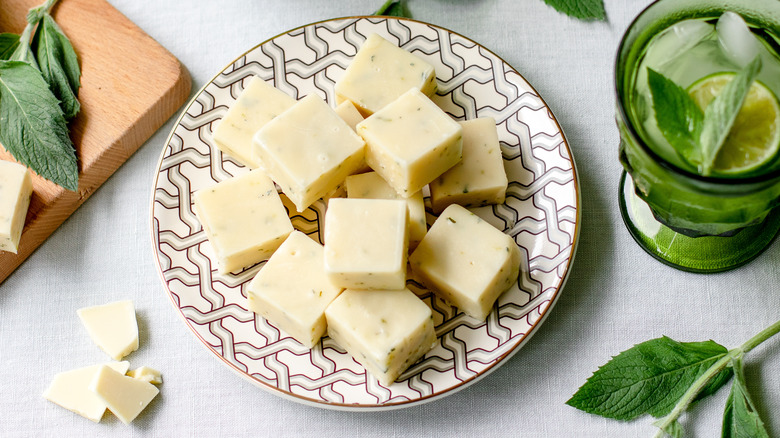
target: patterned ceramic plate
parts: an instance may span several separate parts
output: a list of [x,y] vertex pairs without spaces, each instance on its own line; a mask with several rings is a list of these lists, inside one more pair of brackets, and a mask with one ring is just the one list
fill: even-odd
[[[154,253],[166,291],[191,331],[227,366],[267,390],[294,400],[324,407],[354,409],[402,407],[442,397],[477,381],[517,352],[544,320],[560,293],[572,263],[578,235],[580,210],[577,177],[571,153],[558,122],[539,95],[516,70],[490,51],[467,38],[437,26],[411,20],[373,17],[334,19],[300,27],[262,43],[234,61],[201,90],[190,103],[173,130],[162,153],[154,184],[151,212]],[[383,387],[327,336],[311,352],[259,316],[247,310],[246,287],[263,263],[237,274],[224,276],[217,273],[213,252],[191,207],[193,192],[248,170],[212,146],[212,130],[253,75],[258,76],[297,99],[314,92],[334,104],[334,86],[367,35],[377,33],[436,66],[439,91],[433,101],[457,120],[486,116],[495,117],[509,181],[506,204],[475,209],[476,213],[514,238],[524,254],[517,284],[500,297],[487,321],[477,321],[458,312],[410,279],[409,285],[433,310],[439,344],[388,387]],[[320,200],[302,214],[291,216],[294,227],[321,241],[320,222],[326,205]]]

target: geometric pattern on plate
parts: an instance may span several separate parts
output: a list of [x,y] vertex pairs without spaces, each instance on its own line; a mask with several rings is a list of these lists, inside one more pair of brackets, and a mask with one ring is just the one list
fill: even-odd
[[[561,129],[545,102],[517,71],[487,49],[461,35],[433,25],[411,20],[381,17],[356,17],[324,21],[293,29],[256,46],[227,66],[194,97],[178,120],[163,149],[156,174],[151,210],[151,228],[155,259],[167,294],[187,325],[207,348],[235,372],[273,393],[300,402],[336,409],[375,409],[404,407],[440,398],[479,380],[514,355],[544,320],[561,292],[573,260],[579,229],[579,190],[573,158]],[[439,344],[400,376],[395,385],[382,386],[327,336],[310,351],[271,324],[246,309],[246,286],[264,262],[235,274],[221,275],[216,272],[215,257],[193,212],[191,193],[248,170],[213,146],[212,131],[253,75],[258,76],[296,99],[315,93],[335,107],[334,86],[366,37],[375,32],[435,66],[439,89],[433,100],[455,120],[494,117],[509,181],[505,203],[471,210],[515,239],[522,252],[521,273],[515,285],[500,297],[486,321],[476,322],[437,298],[413,279],[406,285],[432,308]],[[295,228],[322,242],[321,225],[326,205],[319,200],[301,214],[282,196]],[[429,224],[435,220],[426,197]]]

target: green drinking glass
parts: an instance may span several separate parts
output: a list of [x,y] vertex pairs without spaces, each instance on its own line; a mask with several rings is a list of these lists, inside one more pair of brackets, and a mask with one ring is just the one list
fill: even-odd
[[[617,97],[617,123],[620,135],[619,157],[624,169],[619,192],[621,213],[629,231],[640,246],[657,259],[679,269],[695,272],[720,272],[740,266],[755,258],[772,242],[780,227],[780,156],[777,152],[780,132],[776,117],[780,117],[777,101],[780,89],[780,0],[658,0],[645,9],[629,26],[618,49],[615,67],[615,81]],[[648,68],[657,71],[691,93],[739,71],[746,62],[746,57],[761,57],[761,68],[752,86],[763,91],[763,106],[759,106],[755,114],[735,123],[727,141],[738,146],[730,152],[721,149],[715,160],[715,169],[709,174],[692,164],[670,144],[658,126],[647,76]],[[751,155],[738,141],[747,137],[735,134],[738,125],[741,131],[764,129],[761,153]],[[747,111],[749,96],[741,110]]]

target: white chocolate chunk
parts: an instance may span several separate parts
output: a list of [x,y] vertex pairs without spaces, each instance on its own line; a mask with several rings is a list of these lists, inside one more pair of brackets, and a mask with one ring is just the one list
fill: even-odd
[[371,291],[346,289],[326,310],[329,336],[384,385],[391,385],[402,372],[418,360],[435,345],[436,339],[431,309],[413,293],[407,289],[390,291],[379,290]]
[[151,383],[125,375],[107,366],[101,366],[89,385],[89,390],[96,394],[109,410],[125,424],[131,423],[160,391]]
[[258,131],[254,138],[254,148],[264,170],[280,187],[300,212],[343,182],[347,175],[354,173],[363,163],[365,152],[365,142],[317,95],[309,95],[301,100],[286,112],[271,121]]
[[[94,422],[100,421],[106,409],[106,404],[88,388],[94,377],[103,365],[99,364],[63,372],[55,375],[50,385],[44,393],[43,397],[54,403]],[[120,373],[124,374],[129,369],[129,361],[104,364]]]
[[127,372],[127,375],[136,379],[155,384],[162,384],[162,377],[161,372],[155,369],[146,366],[143,366]]
[[344,288],[365,289],[391,289],[396,290],[405,288],[408,244],[408,209],[406,203],[401,200],[335,198],[330,200],[326,214],[324,228],[325,250],[325,270],[333,284]]
[[311,348],[317,344],[326,331],[325,308],[338,296],[342,289],[332,284],[324,270],[324,251],[322,246],[302,232],[293,231],[250,283],[247,290],[249,309],[262,316],[305,346]]
[[341,78],[335,85],[336,96],[339,102],[350,100],[366,116],[373,114],[412,88],[419,90],[429,96],[436,92],[437,86],[434,67],[430,64],[376,34],[371,34],[363,44]]
[[235,158],[244,165],[251,168],[255,168],[259,166],[252,154],[252,138],[259,129],[275,117],[295,104],[296,100],[257,77],[253,77],[234,103],[230,107],[226,114],[217,125],[214,131],[213,136],[216,146],[224,152]]
[[408,197],[419,191],[426,185],[461,160],[462,146],[462,127],[418,90],[412,89],[357,125],[357,131],[367,143],[366,163],[378,173],[402,196]]
[[440,297],[472,317],[482,321],[486,318],[497,298],[515,282],[518,276],[521,256],[520,249],[512,238],[457,204],[452,204],[441,213],[417,248],[410,256],[410,266],[424,284]]
[[124,300],[101,305],[78,309],[77,314],[94,342],[114,360],[119,360],[139,348],[137,321],[133,302],[129,300]]
[[219,273],[225,274],[238,271],[268,258],[281,244],[293,229],[292,224],[273,183],[261,170],[257,169],[240,176],[223,181],[212,187],[200,190],[194,194],[194,210],[216,255]]
[[423,193],[420,191],[407,198],[403,198],[391,187],[387,183],[381,176],[375,172],[368,172],[361,174],[348,176],[346,180],[347,196],[351,198],[388,199],[403,199],[407,204],[409,215],[409,248],[414,249],[424,236],[427,230]]
[[12,162],[0,160],[0,252],[5,251],[17,253],[32,192],[32,183],[30,174],[25,166]]
[[433,211],[439,213],[452,203],[468,207],[504,203],[508,183],[494,118],[486,117],[460,122],[463,130],[463,143],[462,160],[430,183],[431,200]]

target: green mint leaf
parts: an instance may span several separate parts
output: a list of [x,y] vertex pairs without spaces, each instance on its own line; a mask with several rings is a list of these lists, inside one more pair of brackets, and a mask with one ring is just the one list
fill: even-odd
[[710,174],[717,154],[723,145],[743,104],[751,86],[761,67],[761,59],[757,57],[737,74],[710,103],[704,111],[704,119],[699,139],[702,157],[702,175],[706,176]]
[[80,85],[80,71],[75,51],[67,38],[48,12],[43,14],[33,38],[32,47],[44,78],[48,82],[53,94],[60,100],[60,105],[67,120],[72,119],[80,111],[80,105],[77,99],[76,94]]
[[597,20],[601,21],[606,20],[606,13],[603,0],[544,0],[544,2],[558,11],[575,18],[586,20]]
[[372,15],[390,16],[406,18],[413,18],[407,6],[405,0],[388,0]]
[[727,399],[724,414],[722,432],[722,438],[769,438],[769,435],[763,424],[747,391],[742,360],[741,357],[733,360],[733,367],[735,376],[730,393]]
[[0,33],[0,60],[8,60],[19,45],[20,36],[16,34],[10,33]]
[[[681,343],[666,337],[662,337],[641,343],[621,353],[599,368],[575,394],[566,403],[580,410],[605,417],[623,420],[631,420],[646,413],[659,418],[669,413],[695,380],[717,361],[728,353],[726,348],[712,341],[689,343]],[[714,393],[727,379],[717,375],[707,386],[703,392],[707,394]],[[731,375],[731,369],[724,369],[721,374]]]
[[651,94],[657,125],[664,137],[683,159],[694,165],[698,165],[702,160],[701,153],[698,143],[698,134],[703,124],[704,114],[697,104],[683,88],[653,69],[647,68],[648,83]]
[[76,191],[78,186],[78,172],[74,147],[68,135],[67,125],[59,104],[40,72],[27,63],[16,61],[0,61],[0,143],[19,161],[29,167],[41,176],[69,190]]

